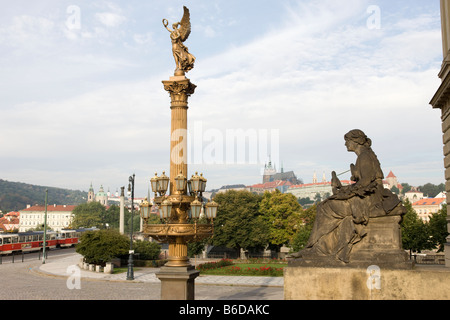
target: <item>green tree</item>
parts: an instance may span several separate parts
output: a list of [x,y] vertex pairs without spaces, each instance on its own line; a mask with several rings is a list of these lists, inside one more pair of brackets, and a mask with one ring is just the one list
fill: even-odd
[[442,182],[440,185],[436,185],[429,183],[419,187],[419,190],[424,193],[425,196],[433,198],[441,192],[445,191],[445,186]]
[[189,242],[188,245],[188,255],[189,257],[193,257],[202,253],[208,240],[209,239],[205,239],[205,240],[198,242]]
[[320,193],[316,193],[315,197],[314,198],[314,203],[317,204],[321,202],[322,200],[321,194]]
[[402,193],[405,194],[405,193],[410,191],[413,188],[407,183],[403,183],[401,184],[402,186]]
[[264,222],[259,211],[259,207],[261,200],[261,196],[252,193],[247,191],[240,191],[230,190],[226,192],[217,194],[214,200],[219,204],[217,217],[214,221],[214,235],[212,239],[213,245],[218,246],[223,246],[239,250],[242,248],[246,249],[259,248],[264,247],[267,243],[268,228]]
[[265,192],[260,205],[260,211],[266,224],[267,224],[269,231],[269,244],[278,248],[285,244],[289,244],[302,223],[300,217],[303,211],[295,196],[289,193],[282,193],[278,190],[271,192]]
[[103,266],[112,259],[127,254],[129,249],[129,238],[121,234],[116,230],[106,229],[101,230],[91,231],[83,233],[80,239],[80,243],[76,247],[76,252],[82,255],[87,263],[98,264]]
[[161,252],[161,245],[155,242],[149,241],[144,241],[138,240],[133,243],[133,248],[136,254],[139,254],[139,259],[144,260],[158,260]]
[[316,213],[317,206],[313,205],[302,213],[300,217],[303,221],[303,223],[300,227],[298,231],[295,235],[291,243],[292,251],[297,252],[305,247],[308,241],[314,224]]
[[429,224],[430,237],[433,244],[438,249],[438,253],[444,251],[444,246],[447,241],[445,240],[449,234],[447,228],[447,205],[445,204],[442,209],[438,212],[433,214],[430,219]]
[[392,186],[392,188],[390,190],[391,192],[396,194],[399,195],[400,193],[400,191],[397,186]]
[[297,200],[299,204],[303,207],[306,205],[309,205],[313,203],[313,201],[308,197],[306,198],[298,198],[298,200]]
[[111,205],[110,207],[106,209],[104,223],[108,225],[109,228],[115,229],[119,229],[120,219],[120,207],[117,205]]
[[101,204],[97,202],[89,202],[91,203],[86,203],[78,205],[73,211],[74,218],[72,222],[71,227],[76,229],[79,228],[85,228],[96,227],[100,229],[105,228],[106,218],[106,208]]
[[406,209],[406,213],[403,217],[403,220],[401,224],[402,239],[402,243],[403,249],[409,250],[411,255],[413,251],[414,252],[421,252],[422,250],[431,249],[433,248],[432,242],[430,241],[429,230],[428,225],[423,223],[418,217],[416,213],[408,199],[405,199],[404,205]]

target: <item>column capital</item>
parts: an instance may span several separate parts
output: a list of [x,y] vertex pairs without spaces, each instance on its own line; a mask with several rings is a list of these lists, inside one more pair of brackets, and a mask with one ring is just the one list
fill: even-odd
[[194,85],[189,79],[183,76],[179,77],[171,77],[170,80],[162,81],[164,85],[164,89],[169,92],[171,99],[171,107],[187,107],[188,103],[188,97],[195,92],[196,85]]

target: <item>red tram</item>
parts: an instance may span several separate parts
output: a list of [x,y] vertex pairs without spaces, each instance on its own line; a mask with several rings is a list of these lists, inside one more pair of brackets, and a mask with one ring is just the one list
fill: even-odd
[[[42,231],[31,231],[33,232],[11,233],[0,234],[0,254],[10,254],[14,252],[25,252],[38,251],[43,248],[44,232]],[[63,230],[59,232],[50,231],[46,233],[46,248],[51,248],[61,247],[61,248],[73,246],[78,243],[82,233],[88,231],[96,230],[96,228],[92,228],[88,229],[68,230]]]

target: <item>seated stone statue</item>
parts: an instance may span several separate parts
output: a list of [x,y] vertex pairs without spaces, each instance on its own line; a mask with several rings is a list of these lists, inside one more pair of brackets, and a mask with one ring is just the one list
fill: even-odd
[[335,172],[332,172],[332,181],[333,195],[318,205],[315,222],[308,242],[305,248],[299,252],[291,255],[291,258],[299,258],[310,259],[316,257],[327,257],[347,263],[350,261],[350,254],[353,246],[362,240],[367,234],[367,227],[373,218],[382,217],[393,215],[401,216],[406,212],[397,196],[383,186],[383,173],[377,157],[371,148],[371,140],[360,130],[352,130],[345,135],[345,144],[349,152],[354,152],[357,156],[356,163],[350,166],[353,184],[346,186],[342,185]]

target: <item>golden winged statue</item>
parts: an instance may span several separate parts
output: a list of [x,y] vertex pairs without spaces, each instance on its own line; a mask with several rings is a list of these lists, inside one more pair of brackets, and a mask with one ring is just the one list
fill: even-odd
[[167,19],[162,20],[164,26],[170,33],[170,39],[171,37],[173,55],[176,63],[175,76],[181,76],[183,75],[194,67],[195,57],[188,52],[188,48],[182,43],[187,40],[190,34],[191,30],[190,16],[189,9],[185,6],[183,6],[184,10],[183,16],[180,22],[175,23],[172,25],[173,29],[168,28],[168,23],[169,24]]

